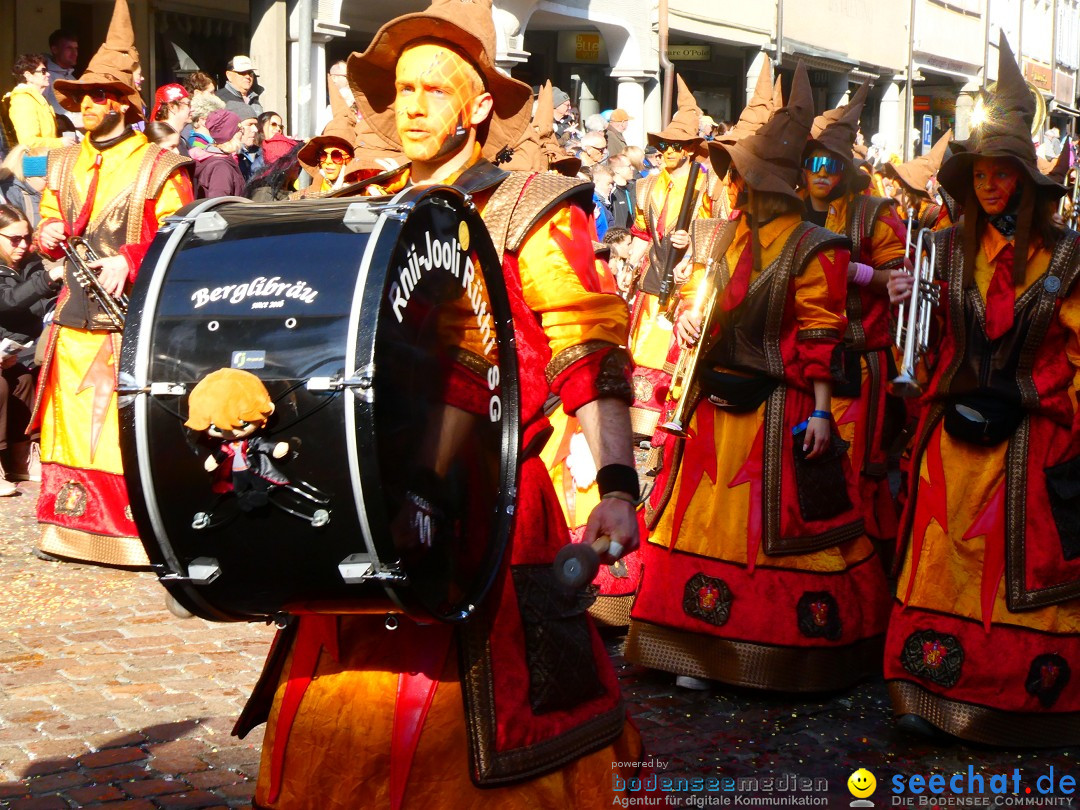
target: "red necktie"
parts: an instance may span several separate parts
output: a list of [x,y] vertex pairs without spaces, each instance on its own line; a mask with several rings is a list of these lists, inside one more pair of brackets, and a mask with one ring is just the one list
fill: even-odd
[[1013,326],[1015,299],[1012,271],[1014,256],[1014,246],[1010,243],[1001,250],[995,261],[995,270],[986,294],[986,334],[991,340],[995,340],[1008,331]]
[[92,170],[92,175],[84,203],[74,224],[69,226],[65,221],[67,237],[82,236],[89,222],[94,203],[102,159],[100,152],[96,157]]
[[726,288],[722,302],[723,311],[729,311],[737,307],[745,298],[748,288],[753,265],[753,254],[749,241],[744,248],[741,254],[735,270]]

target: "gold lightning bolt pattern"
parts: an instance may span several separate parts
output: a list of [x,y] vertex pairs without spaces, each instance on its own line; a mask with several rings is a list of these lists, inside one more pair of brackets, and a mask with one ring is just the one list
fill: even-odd
[[101,431],[104,426],[109,404],[115,388],[114,362],[111,339],[107,336],[76,391],[80,393],[90,388],[94,388],[94,396],[91,423],[91,461],[93,461]]

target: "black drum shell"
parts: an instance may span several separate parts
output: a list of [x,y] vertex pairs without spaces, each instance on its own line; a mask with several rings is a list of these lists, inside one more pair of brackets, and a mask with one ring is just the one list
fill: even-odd
[[[133,289],[121,356],[121,442],[132,513],[159,578],[177,600],[195,614],[211,620],[258,620],[294,612],[407,611],[423,618],[456,621],[468,618],[493,582],[510,532],[516,487],[519,416],[513,326],[498,259],[471,200],[453,188],[407,191],[393,199],[303,201],[262,205],[236,200],[204,201],[184,209],[157,236]],[[413,292],[414,332],[392,317],[390,290],[402,268],[410,266],[409,246],[466,223],[496,346],[501,417],[488,425],[480,418],[435,490],[470,510],[451,525],[483,527],[419,563],[391,539],[401,534],[402,503],[427,502],[412,495],[427,478],[423,435],[444,409],[445,380],[461,372],[446,358],[458,355],[453,339],[439,346],[446,323],[468,312],[449,280],[430,272]],[[329,524],[320,527],[274,508],[240,513],[227,526],[193,529],[193,515],[218,507],[203,463],[215,443],[184,428],[187,395],[200,378],[220,367],[242,367],[262,379],[277,407],[262,434],[290,445],[290,454],[277,465],[291,481],[306,485],[331,501]],[[371,578],[346,583],[340,565],[351,555],[372,567]],[[216,560],[222,573],[212,581],[192,581],[188,575],[192,561]],[[240,295],[239,286],[273,278],[281,296]],[[173,385],[173,392],[149,391],[150,383]],[[214,213],[224,233],[214,234]]]

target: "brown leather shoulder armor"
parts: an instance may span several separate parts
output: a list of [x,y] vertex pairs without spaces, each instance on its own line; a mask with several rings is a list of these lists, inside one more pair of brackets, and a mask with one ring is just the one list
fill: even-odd
[[790,275],[799,276],[812,259],[819,253],[828,249],[850,249],[851,241],[845,236],[808,222],[804,222],[795,228],[784,247],[782,258],[788,258],[787,268]]
[[689,231],[691,240],[692,260],[695,264],[705,265],[710,258],[717,260],[723,257],[716,255],[716,247],[724,241],[730,244],[730,240],[721,240],[721,235],[725,234],[728,229],[733,230],[737,226],[737,222],[716,218],[696,219],[691,222]]
[[500,256],[506,251],[514,252],[518,250],[531,230],[541,218],[563,202],[574,201],[589,211],[592,198],[592,187],[588,182],[551,172],[534,173],[526,172],[511,172],[495,191],[485,208],[484,217]]
[[851,258],[855,261],[862,261],[862,247],[872,238],[874,226],[877,220],[893,201],[885,198],[872,197],[864,195],[857,195],[852,198],[847,234],[851,241]]

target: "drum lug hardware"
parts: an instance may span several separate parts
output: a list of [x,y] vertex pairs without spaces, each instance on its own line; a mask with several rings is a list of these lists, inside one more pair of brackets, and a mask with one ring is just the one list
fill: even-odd
[[394,569],[376,570],[368,554],[356,553],[348,556],[339,563],[338,567],[341,575],[346,584],[359,584],[370,581],[374,581],[389,584],[407,584],[407,577],[399,571]]
[[373,385],[374,365],[369,365],[357,371],[357,376],[349,377],[313,377],[306,380],[305,387],[310,391],[337,391],[347,388],[360,389],[359,396],[369,402],[373,401]]
[[399,626],[399,620],[397,616],[393,614],[387,614],[384,624],[386,630],[391,631],[396,630]]
[[210,584],[220,576],[221,570],[219,563],[216,559],[207,557],[199,557],[192,560],[188,565],[188,577],[175,573],[171,573],[159,576],[159,580],[163,582],[189,582],[201,585]]
[[204,241],[218,241],[224,236],[229,226],[228,222],[218,211],[202,211],[196,215],[193,228],[194,235]]

